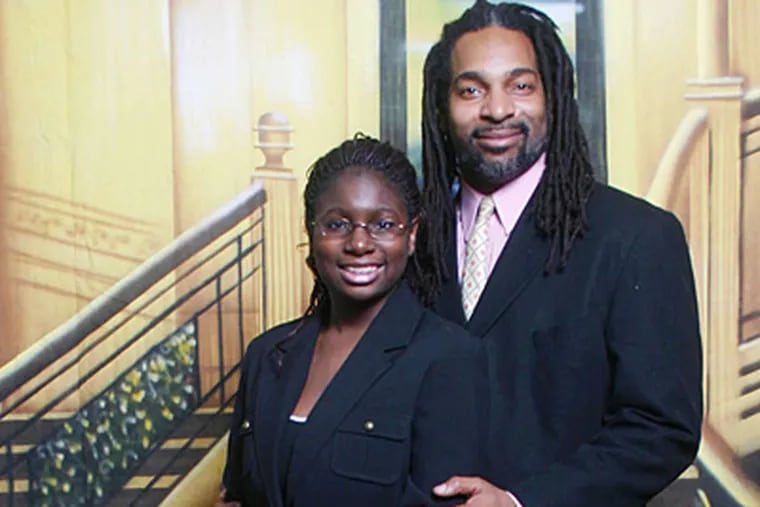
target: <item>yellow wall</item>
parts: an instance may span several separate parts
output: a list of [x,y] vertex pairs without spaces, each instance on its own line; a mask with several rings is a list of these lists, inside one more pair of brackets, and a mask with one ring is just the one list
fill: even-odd
[[[256,123],[261,115],[272,111],[285,114],[294,130],[291,138],[295,148],[284,157],[297,182],[293,204],[300,210],[300,192],[306,167],[329,148],[359,130],[376,135],[379,130],[378,4],[372,0],[289,1],[265,0],[47,0],[43,1],[5,0],[0,3],[0,85],[4,104],[3,200],[7,207],[8,258],[0,259],[7,274],[7,308],[15,307],[15,333],[4,332],[1,365],[52,330],[178,235],[249,185],[254,167],[264,164],[262,153],[254,148]],[[294,283],[284,278],[278,284]]]
[[[251,2],[251,14],[254,36],[251,46],[252,74],[251,105],[254,119],[269,111],[285,113],[295,130],[292,137],[296,149],[285,157],[286,166],[293,168],[301,180],[307,167],[329,148],[360,130],[376,135],[379,131],[379,48],[376,1],[370,0],[327,0],[316,2],[307,0],[289,1],[264,0]],[[256,165],[263,165],[263,157],[257,152]]]
[[641,196],[648,196],[653,179],[669,166],[661,163],[666,147],[677,146],[676,126],[691,112],[704,115],[704,134],[694,135],[694,144],[685,144],[683,164],[673,165],[684,172],[675,180],[676,198],[661,203],[678,214],[686,226],[697,277],[705,359],[706,420],[737,457],[757,452],[759,444],[756,412],[760,374],[755,367],[760,357],[760,263],[760,236],[757,231],[760,153],[748,153],[758,145],[760,118],[742,120],[741,105],[750,90],[760,91],[760,65],[756,56],[760,51],[760,13],[754,0],[676,0],[665,2],[650,0],[605,1],[605,47],[608,155],[610,182]]
[[4,339],[4,346],[18,353],[67,318],[171,238],[172,224],[171,191],[172,187],[171,112],[167,3],[150,0],[107,2],[90,0],[29,2],[10,0],[0,3],[2,83],[6,111],[5,200],[7,205],[10,290],[20,312],[16,316],[19,334]]
[[606,114],[609,183],[638,195],[646,194],[658,163],[676,127],[687,110],[688,105],[683,98],[686,88],[686,79],[697,77],[697,55],[696,4],[693,0],[617,0],[604,2]]
[[[617,0],[604,3],[607,125],[607,136],[610,183],[639,195],[646,195],[658,164],[679,123],[689,110],[700,105],[686,100],[689,80],[727,76],[736,76],[743,79],[742,87],[744,91],[760,87],[760,61],[756,56],[760,50],[760,11],[755,0],[674,0],[667,2],[656,0]],[[742,177],[741,240],[742,244],[741,269],[741,314],[746,316],[760,312],[760,265],[755,260],[760,254],[760,236],[755,231],[756,217],[760,215],[760,206],[753,197],[760,189],[760,161],[757,154],[744,159]],[[699,15],[700,7],[705,12],[715,12],[723,5],[725,12],[718,16],[721,26],[715,31]],[[748,337],[760,334],[760,315],[745,321],[742,336]],[[687,199],[681,198],[676,208],[684,221],[688,224]]]
[[[742,237],[744,253],[742,257],[742,277],[741,312],[743,316],[754,315],[742,321],[742,336],[747,337],[760,335],[760,261],[760,236],[757,232],[757,219],[760,215],[760,199],[756,198],[760,190],[760,154],[756,153],[745,159],[744,170],[741,176],[743,180],[742,216],[743,222]],[[756,57],[760,49],[760,10],[756,1],[750,0],[734,0],[729,10],[729,24],[731,31],[729,50],[729,69],[745,78],[745,89],[760,89],[760,58]],[[747,147],[760,147],[760,134],[757,130],[758,124],[757,119],[753,126],[755,130],[753,134],[747,135],[745,142]]]
[[[379,1],[371,0],[0,0],[0,220],[6,220],[0,236],[0,366],[57,326],[171,240],[248,185],[255,168],[265,164],[261,152],[255,148],[257,119],[269,111],[284,114],[293,128],[293,148],[284,158],[297,183],[289,195],[269,195],[270,199],[291,198],[293,214],[288,219],[300,226],[300,194],[306,168],[323,152],[357,131],[379,134]],[[690,78],[707,77],[700,61],[706,38],[698,13],[699,6],[727,4],[727,74],[744,77],[744,89],[760,86],[760,11],[755,0],[607,0],[603,4],[609,177],[612,184],[639,195],[646,195],[664,152],[682,118],[693,105],[684,98]],[[760,185],[760,154],[746,160],[743,174],[741,315],[760,311],[760,238],[754,226],[760,209],[756,196]],[[410,28],[409,134],[419,130],[420,72],[428,41],[440,32],[440,19],[458,15],[460,1],[427,2],[407,0],[407,15],[420,23]],[[744,336],[760,331],[760,318],[744,322]],[[681,197],[677,209],[688,224],[688,197]],[[299,283],[283,275],[274,285]]]

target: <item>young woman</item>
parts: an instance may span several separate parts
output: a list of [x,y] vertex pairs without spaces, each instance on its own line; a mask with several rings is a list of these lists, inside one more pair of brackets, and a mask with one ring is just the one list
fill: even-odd
[[230,436],[227,463],[224,476],[225,501],[244,505],[303,506],[339,505],[382,506],[437,504],[431,488],[455,474],[483,474],[481,438],[485,440],[487,387],[486,361],[478,341],[425,308],[438,291],[433,265],[422,266],[418,259],[427,241],[414,170],[404,155],[389,145],[370,138],[354,138],[331,150],[311,167],[304,195],[305,222],[309,237],[308,264],[316,277],[310,305],[304,317],[270,330],[251,342],[245,357]]

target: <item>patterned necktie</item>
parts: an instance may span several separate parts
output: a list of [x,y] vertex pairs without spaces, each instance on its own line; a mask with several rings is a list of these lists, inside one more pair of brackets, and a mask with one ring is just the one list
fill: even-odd
[[476,220],[469,239],[467,243],[462,286],[462,301],[466,319],[469,320],[485,286],[487,279],[488,233],[489,222],[494,210],[494,202],[491,196],[486,196],[481,200]]

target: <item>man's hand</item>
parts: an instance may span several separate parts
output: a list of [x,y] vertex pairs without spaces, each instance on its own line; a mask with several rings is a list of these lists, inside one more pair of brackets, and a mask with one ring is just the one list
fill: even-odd
[[479,477],[473,477],[453,476],[446,481],[434,487],[433,491],[436,495],[444,497],[450,497],[458,495],[468,496],[465,506],[484,507],[518,507],[513,501],[511,495],[495,486],[487,481]]
[[214,507],[241,507],[241,503],[236,501],[232,502],[225,502],[225,498],[226,490],[222,489],[219,495],[218,500],[214,505]]

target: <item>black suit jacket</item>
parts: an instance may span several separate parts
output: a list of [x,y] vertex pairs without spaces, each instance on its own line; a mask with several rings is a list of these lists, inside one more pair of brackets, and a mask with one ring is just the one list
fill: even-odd
[[[274,328],[253,341],[246,352],[231,431],[224,481],[228,500],[242,500],[244,505],[285,505],[281,485],[286,482],[288,505],[340,505],[381,506],[433,504],[432,487],[455,473],[484,473],[482,443],[487,432],[487,389],[486,359],[478,341],[453,324],[422,308],[410,290],[403,283],[392,295],[322,395],[294,443],[289,466],[283,468],[281,460],[289,458],[282,444],[282,431],[304,385],[320,323],[317,317],[307,318],[299,329],[299,320]],[[286,469],[286,478],[279,472]]]
[[[700,437],[702,406],[702,358],[694,285],[689,255],[682,228],[673,215],[619,191],[597,184],[587,205],[589,231],[575,243],[563,273],[544,273],[550,242],[538,235],[530,211],[524,212],[506,244],[466,329],[483,339],[489,360],[492,421],[490,436],[490,480],[514,493],[526,507],[553,506],[640,506],[669,483],[694,460]],[[436,310],[465,326],[456,277],[445,288]],[[452,248],[450,262],[456,267],[456,248]]]

